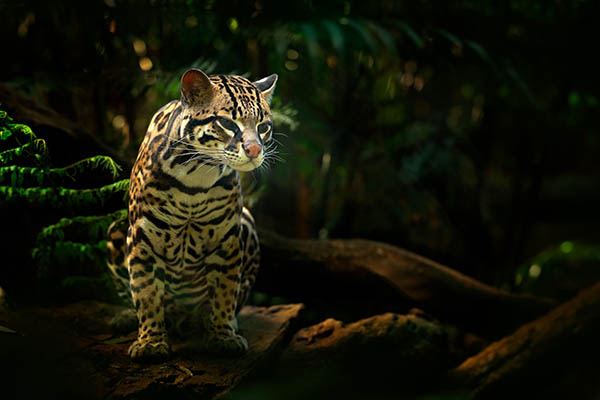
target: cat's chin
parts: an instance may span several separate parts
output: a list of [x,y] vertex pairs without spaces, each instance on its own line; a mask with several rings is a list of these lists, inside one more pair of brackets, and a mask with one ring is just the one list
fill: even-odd
[[238,165],[229,165],[229,167],[238,171],[243,172],[248,172],[260,167],[260,166],[262,162],[257,159],[253,159],[251,160],[250,160],[245,163]]

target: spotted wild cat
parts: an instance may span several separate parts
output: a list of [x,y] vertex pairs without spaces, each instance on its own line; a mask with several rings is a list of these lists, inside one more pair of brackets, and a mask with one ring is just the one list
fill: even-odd
[[191,330],[197,335],[202,347],[208,351],[239,354],[248,348],[247,340],[237,332],[236,315],[248,298],[259,264],[259,244],[252,216],[243,205],[238,171],[248,171],[258,168],[269,155],[272,132],[272,122],[269,104],[277,79],[275,74],[253,83],[241,76],[208,76],[198,69],[190,69],[181,78],[181,99],[168,103],[155,114],[150,123],[131,174],[129,197],[128,220],[117,221],[109,227],[109,266],[121,296],[130,299],[135,308],[138,322],[138,337],[128,350],[133,359],[160,360],[170,356],[169,335]]

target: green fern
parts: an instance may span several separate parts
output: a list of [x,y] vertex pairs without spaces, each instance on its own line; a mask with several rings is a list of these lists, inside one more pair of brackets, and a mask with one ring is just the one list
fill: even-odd
[[54,168],[50,169],[33,167],[22,167],[15,165],[4,167],[0,167],[0,184],[9,184],[14,187],[47,186],[55,186],[64,185],[75,182],[77,178],[92,173],[97,174],[103,172],[108,172],[113,179],[118,177],[121,169],[110,157],[104,156],[97,156],[85,159],[63,168]]
[[106,264],[105,260],[106,250],[106,240],[95,243],[83,243],[68,241],[59,241],[52,244],[34,248],[31,253],[32,257],[36,263],[37,267],[37,276],[39,279],[62,280],[69,276],[97,276],[106,271]]
[[68,213],[89,214],[95,210],[104,210],[108,207],[118,210],[106,215],[94,216],[77,216],[61,219],[55,224],[43,228],[37,237],[36,246],[30,251],[37,269],[37,277],[50,291],[75,292],[84,295],[93,292],[106,293],[107,282],[106,263],[106,231],[112,221],[126,217],[127,213],[123,208],[130,181],[125,179],[99,187],[86,187],[85,182],[98,182],[98,175],[112,181],[118,178],[122,170],[110,157],[100,155],[84,159],[64,167],[52,168],[49,164],[48,150],[45,140],[37,138],[33,131],[26,125],[14,123],[5,111],[0,110],[0,201],[4,207],[19,209],[26,206]]
[[127,210],[122,209],[109,214],[100,216],[77,216],[73,218],[62,218],[58,223],[45,227],[38,235],[36,242],[36,247],[40,247],[46,245],[57,242],[66,241],[93,242],[99,241],[105,238],[108,227],[113,221],[123,218],[127,216]]
[[122,169],[113,159],[107,156],[98,155],[98,156],[91,157],[77,162],[64,168],[65,172],[74,180],[79,175],[91,172],[95,173],[100,172],[106,172],[110,173],[113,179],[117,179]]
[[0,118],[3,122],[4,126],[0,127],[0,140],[4,141],[13,140],[20,144],[29,143],[37,139],[36,135],[32,131],[29,126],[21,124],[17,124],[10,122],[12,119],[5,115],[5,118]]
[[115,183],[107,185],[94,189],[72,189],[61,187],[33,187],[25,188],[9,186],[0,186],[0,201],[7,205],[25,204],[31,206],[40,207],[63,208],[81,210],[93,208],[101,208],[112,202],[124,199],[128,191],[129,183],[129,179],[125,179]]
[[34,139],[34,140],[21,146],[3,151],[0,152],[0,166],[13,165],[15,162],[24,161],[28,159],[33,159],[34,163],[38,165],[44,162],[47,154],[46,142],[42,139]]

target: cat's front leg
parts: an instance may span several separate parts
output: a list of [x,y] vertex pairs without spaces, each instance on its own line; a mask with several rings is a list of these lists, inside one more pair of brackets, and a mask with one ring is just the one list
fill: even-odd
[[206,257],[204,267],[207,278],[208,290],[208,297],[206,305],[203,309],[206,332],[203,345],[205,351],[235,355],[243,353],[248,349],[248,341],[238,333],[236,317],[237,301],[240,291],[242,260],[242,250],[241,241],[238,235],[232,235],[232,237],[220,243],[219,248]]
[[132,297],[138,320],[138,333],[137,340],[129,347],[129,354],[132,359],[140,361],[161,361],[169,358],[170,350],[165,323],[164,308],[164,299],[165,287],[164,283],[165,269],[165,264],[160,254],[155,253],[157,247],[151,241],[152,232],[145,231],[144,227],[148,227],[149,221],[145,221],[145,218],[140,218],[128,229],[127,244],[127,263],[129,271]]

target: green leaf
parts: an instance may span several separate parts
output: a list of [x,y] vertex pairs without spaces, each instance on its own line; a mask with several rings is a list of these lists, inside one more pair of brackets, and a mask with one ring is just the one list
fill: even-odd
[[343,54],[344,50],[344,35],[342,30],[338,23],[334,22],[330,20],[325,20],[321,22],[325,28],[328,32],[331,42],[333,48],[338,54]]
[[126,218],[127,214],[127,209],[121,209],[107,215],[95,216],[78,216],[71,218],[63,218],[57,223],[43,228],[36,240],[36,247],[39,247],[61,241],[76,241],[95,242],[104,239],[109,225],[114,221]]
[[406,23],[400,21],[397,25],[413,42],[418,48],[422,49],[424,46],[424,42],[412,27]]
[[375,52],[377,47],[376,43],[371,34],[368,30],[363,22],[358,22],[352,19],[347,20],[349,26],[353,28],[362,39],[367,46],[371,52]]
[[0,201],[4,201],[6,205],[21,204],[27,204],[31,206],[39,206],[65,209],[88,210],[95,207],[102,207],[108,202],[119,197],[125,201],[128,191],[129,183],[129,179],[125,179],[115,183],[103,186],[96,189],[69,189],[62,187],[41,188],[37,187],[26,188],[6,186],[0,186]]
[[443,29],[439,29],[437,32],[443,37],[458,47],[463,47],[463,43],[458,37],[451,33]]
[[53,169],[29,167],[22,167],[14,165],[6,167],[0,167],[0,184],[6,184],[9,179],[11,186],[25,187],[30,186],[53,186],[69,184],[78,178],[87,174],[103,172],[110,174],[110,178],[117,179],[122,168],[108,156],[95,156],[80,161],[64,168],[53,168]]
[[278,28],[273,32],[272,39],[274,42],[275,48],[277,53],[281,58],[285,57],[285,53],[287,48],[290,43],[290,36],[286,30],[282,28]]
[[4,333],[13,334],[18,334],[18,332],[10,328],[6,327],[2,325],[0,325],[0,332]]
[[469,40],[465,40],[465,44],[469,47],[478,55],[479,55],[481,59],[487,62],[493,67],[496,69],[496,65],[483,46],[476,42]]
[[387,50],[393,55],[397,55],[396,44],[395,40],[389,31],[378,24],[374,23],[370,23],[369,25],[371,29],[375,31]]
[[314,59],[318,56],[319,44],[318,36],[316,30],[312,24],[305,23],[300,26],[300,29],[306,42],[307,47],[310,57]]
[[506,73],[517,85],[524,93],[530,102],[537,107],[540,107],[533,93],[521,77],[517,70],[511,66],[507,66],[505,69]]

